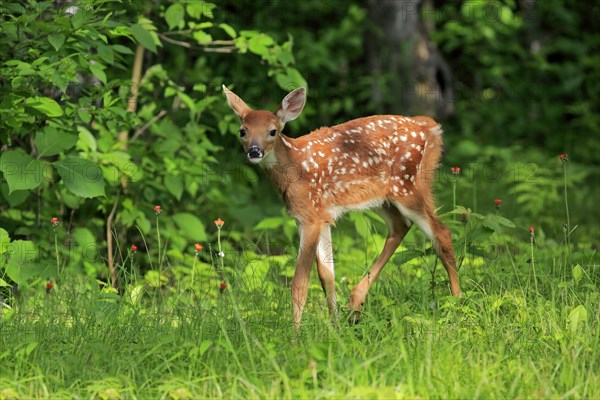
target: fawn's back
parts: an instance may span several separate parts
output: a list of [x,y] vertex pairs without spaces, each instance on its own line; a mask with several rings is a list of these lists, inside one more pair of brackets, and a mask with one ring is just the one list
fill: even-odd
[[428,198],[433,172],[438,162],[441,151],[441,127],[429,117],[407,117],[391,115],[382,115],[356,119],[336,126],[321,128],[297,139],[284,138],[287,149],[287,162],[294,167],[293,172],[276,162],[276,176],[285,173],[293,176],[299,181],[283,194],[291,211],[298,217],[315,218],[317,214],[326,222],[332,222],[347,211],[378,207],[385,201],[413,202]]

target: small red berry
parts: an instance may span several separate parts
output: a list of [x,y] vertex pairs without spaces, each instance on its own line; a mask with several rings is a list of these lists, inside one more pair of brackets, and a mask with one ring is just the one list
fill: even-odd
[[46,284],[46,290],[48,291],[52,289],[53,289],[53,283],[49,281]]
[[154,207],[154,211],[156,215],[160,215],[162,213],[162,209],[160,205],[157,205]]
[[225,222],[219,218],[218,219],[214,221],[214,222],[218,229],[222,228]]
[[220,290],[223,291],[227,288],[227,285],[225,281],[222,281],[220,284]]
[[564,153],[566,154],[560,154],[559,156],[560,160],[564,163],[568,162],[568,154]]
[[137,250],[138,249],[136,245],[132,245],[131,247],[131,251],[135,253]]
[[197,243],[193,246],[195,247],[195,251],[198,252],[202,250],[203,248],[204,247],[200,244]]

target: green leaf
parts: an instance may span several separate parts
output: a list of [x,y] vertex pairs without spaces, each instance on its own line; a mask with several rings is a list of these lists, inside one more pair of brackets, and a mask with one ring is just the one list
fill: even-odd
[[36,188],[42,183],[44,170],[44,165],[39,161],[19,150],[7,151],[0,156],[0,170],[4,175],[9,187],[9,194],[16,190],[27,190]]
[[501,225],[506,226],[511,228],[515,228],[516,226],[512,221],[506,218],[499,215],[492,214],[486,217]]
[[54,100],[50,98],[46,97],[38,96],[34,96],[27,99],[25,103],[29,106],[35,109],[44,113],[49,117],[59,117],[64,114],[63,110],[59,104]]
[[207,237],[205,231],[204,226],[200,220],[195,216],[191,214],[187,213],[179,213],[175,214],[171,217],[180,230],[180,234],[190,241],[199,241],[206,240]]
[[222,29],[232,38],[236,38],[237,36],[237,34],[235,30],[229,25],[225,23],[221,23],[221,24],[217,25]]
[[572,270],[572,274],[575,281],[577,284],[582,279],[584,272],[580,265],[578,263]]
[[0,228],[0,254],[4,254],[7,250],[7,248],[10,242],[10,238],[8,232],[2,228]]
[[65,41],[65,35],[61,33],[59,33],[55,34],[49,35],[48,40],[50,43],[55,49],[57,51],[61,48]]
[[253,34],[248,41],[248,47],[251,52],[260,56],[265,59],[269,56],[269,47],[275,44],[274,40],[269,36],[265,34],[261,33],[253,33]]
[[268,217],[263,219],[253,228],[256,230],[265,230],[281,228],[285,223],[285,218],[281,217]]
[[366,238],[371,234],[371,226],[370,222],[365,215],[359,214],[351,214],[350,219],[354,221],[355,228],[357,232],[361,237]]
[[137,42],[147,49],[155,53],[156,53],[156,45],[152,36],[148,30],[147,30],[139,24],[133,24],[130,28],[133,35]]
[[94,162],[77,157],[67,157],[63,160],[60,160],[54,163],[54,165],[62,179],[66,187],[73,193],[81,197],[88,198],[96,197],[105,195],[105,183],[102,172],[98,165]]
[[178,200],[180,200],[183,192],[183,181],[181,176],[171,175],[167,175],[165,178],[165,185],[168,191]]
[[69,83],[69,79],[62,73],[60,73],[57,71],[50,76],[50,81],[56,86],[63,92],[66,92]]
[[82,257],[87,260],[95,260],[98,251],[99,245],[95,236],[90,230],[86,228],[78,227],[72,232],[71,241],[70,247],[77,250],[73,253],[77,255],[74,257]]
[[97,148],[96,140],[93,134],[89,130],[84,127],[79,126],[77,129],[79,133],[78,135],[77,148],[86,151],[96,152]]
[[497,222],[492,219],[488,217],[482,219],[482,225],[486,227],[495,232],[499,232],[501,231],[501,227],[500,226]]
[[83,122],[88,123],[91,121],[91,114],[85,110],[81,108],[78,108],[77,111],[78,115],[81,119]]
[[101,82],[105,84],[107,83],[107,79],[106,75],[104,71],[104,65],[101,64],[97,62],[95,62],[89,64],[89,68],[93,75],[98,78]]
[[296,69],[292,68],[287,68],[285,73],[280,73],[276,75],[276,80],[279,86],[286,91],[295,89],[301,87],[308,87],[307,83],[302,76]]
[[214,15],[212,10],[217,6],[213,3],[209,3],[202,1],[194,1],[187,4],[186,8],[188,13],[192,18],[199,19],[203,16],[208,17],[206,18],[212,19]]
[[41,157],[55,155],[69,149],[75,145],[77,141],[77,135],[67,133],[60,131],[53,127],[48,126],[36,134],[34,142],[40,156]]
[[204,342],[203,340],[198,348],[198,356],[200,356],[205,353],[212,344],[213,342],[209,340],[205,340]]
[[117,52],[117,53],[129,55],[134,54],[134,52],[129,48],[121,45],[115,44],[117,45],[112,45],[113,50]]
[[570,326],[571,334],[575,334],[582,325],[586,322],[588,318],[588,314],[586,309],[583,305],[579,305],[572,310],[569,314],[568,318]]
[[72,19],[72,24],[75,29],[79,29],[80,28],[90,19],[91,15],[91,13],[87,10],[85,8],[81,8],[71,17]]
[[165,17],[170,30],[177,26],[180,29],[184,28],[185,24],[184,17],[184,9],[182,5],[178,3],[172,5],[166,10]]
[[24,203],[28,198],[31,192],[32,191],[26,190],[16,190],[9,194],[9,188],[7,183],[0,183],[0,191],[3,197],[7,200],[10,207],[16,207]]
[[194,32],[193,37],[197,42],[201,44],[205,44],[211,42],[213,39],[211,35],[203,31],[198,31]]
[[37,250],[35,245],[32,241],[16,240],[11,243],[8,247],[9,258],[5,270],[8,277],[19,285],[23,284],[36,275],[42,272],[42,270],[35,262],[37,255]]

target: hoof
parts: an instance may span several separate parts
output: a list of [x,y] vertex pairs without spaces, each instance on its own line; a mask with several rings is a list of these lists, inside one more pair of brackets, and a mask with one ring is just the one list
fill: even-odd
[[361,314],[362,314],[360,310],[351,310],[348,319],[348,323],[352,325],[354,325],[359,323],[361,318]]

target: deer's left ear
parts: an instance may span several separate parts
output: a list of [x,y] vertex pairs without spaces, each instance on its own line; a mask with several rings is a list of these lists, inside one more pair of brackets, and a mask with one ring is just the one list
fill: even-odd
[[296,119],[301,113],[305,104],[306,98],[306,89],[301,87],[289,93],[282,101],[280,105],[277,109],[275,113],[277,116],[284,124],[289,121]]
[[224,85],[221,86],[227,98],[228,104],[240,119],[243,119],[251,110],[243,100],[233,92]]

